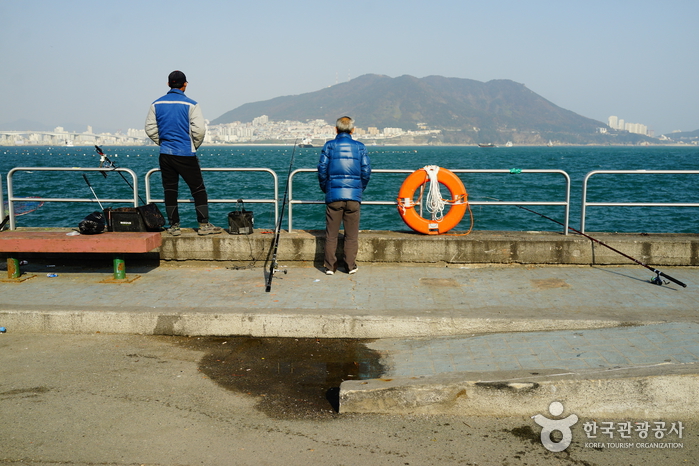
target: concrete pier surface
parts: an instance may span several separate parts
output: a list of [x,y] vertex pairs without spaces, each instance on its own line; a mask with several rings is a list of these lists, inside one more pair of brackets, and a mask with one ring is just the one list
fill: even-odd
[[[622,258],[623,265],[606,265],[589,241],[554,233],[494,233],[489,237],[484,233],[471,237],[471,249],[487,251],[496,243],[501,245],[497,260],[471,262],[466,255],[446,261],[452,247],[462,252],[466,240],[409,236],[404,242],[394,233],[363,235],[358,273],[326,276],[317,262],[319,235],[309,232],[285,234],[281,244],[280,265],[269,294],[265,290],[264,255],[254,253],[256,241],[262,245],[271,238],[263,233],[240,237],[200,238],[188,231],[181,238],[166,238],[159,255],[198,250],[219,251],[247,246],[252,253],[195,261],[180,255],[179,260],[129,261],[127,282],[110,282],[109,258],[75,264],[59,256],[29,256],[23,268],[25,281],[0,281],[0,325],[13,333],[107,333],[179,335],[242,335],[266,337],[369,338],[368,346],[379,353],[386,371],[380,379],[345,381],[340,389],[340,412],[427,413],[494,415],[545,413],[551,401],[559,401],[578,415],[695,418],[699,413],[699,270],[696,266],[697,235],[634,237],[617,235],[614,247],[636,249],[638,259],[687,284],[686,289],[672,283],[660,286],[650,283],[653,272]],[[584,258],[579,264],[552,264],[551,256]],[[392,261],[389,257],[399,251],[413,261]],[[542,250],[539,261],[531,251],[536,248]]]

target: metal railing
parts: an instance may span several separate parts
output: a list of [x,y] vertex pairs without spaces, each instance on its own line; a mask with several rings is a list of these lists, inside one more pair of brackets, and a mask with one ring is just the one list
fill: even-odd
[[[274,194],[274,199],[246,199],[240,198],[232,199],[219,199],[208,197],[208,203],[235,203],[240,199],[245,203],[265,203],[274,205],[275,218],[279,217],[278,208],[278,176],[273,170],[265,168],[201,168],[202,171],[211,172],[262,172],[271,174],[274,182],[273,186]],[[148,170],[145,176],[145,186],[146,202],[164,202],[164,199],[151,198],[150,178],[152,174],[162,171],[158,168]],[[193,199],[178,199],[177,203],[194,203]]]
[[[105,168],[91,168],[73,167],[69,168],[61,167],[17,167],[10,170],[7,175],[8,208],[10,220],[9,219],[10,230],[16,230],[14,206],[14,202],[19,202],[26,201],[27,197],[14,197],[13,175],[17,172],[61,171],[80,172],[105,172]],[[132,178],[133,198],[129,199],[111,198],[100,199],[100,202],[128,203],[132,203],[134,207],[138,207],[138,187],[136,173],[127,168],[112,168],[107,171],[113,171],[124,172],[130,174]],[[56,198],[32,197],[30,201],[45,202],[97,202],[94,198]]]
[[0,223],[5,219],[4,202],[4,193],[2,179],[2,175],[0,175]]
[[[517,170],[516,174],[560,174],[566,179],[565,194],[565,201],[557,201],[535,202],[519,201],[515,202],[499,200],[489,201],[468,201],[472,205],[494,205],[533,206],[544,205],[565,207],[564,229],[564,234],[568,233],[570,205],[570,178],[566,172],[561,170],[549,170],[524,169]],[[25,167],[18,167],[11,170],[7,175],[8,185],[8,204],[10,216],[10,229],[15,229],[13,202],[27,199],[14,196],[13,191],[13,173],[20,171],[67,171],[104,172],[105,168],[89,168]],[[279,219],[279,197],[278,176],[273,170],[265,168],[202,168],[202,171],[213,172],[258,172],[269,173],[273,179],[273,185],[274,197],[270,199],[242,199],[248,203],[262,203],[273,204],[275,218]],[[301,200],[293,198],[294,177],[300,173],[315,173],[318,169],[297,169],[290,174],[288,192],[288,230],[293,231],[293,206],[300,204],[324,204],[324,200]],[[104,202],[127,202],[138,206],[138,187],[136,175],[132,170],[124,168],[113,168],[108,171],[119,171],[129,173],[133,181],[132,185],[134,194],[133,199],[103,199]],[[153,198],[151,194],[151,176],[161,169],[155,168],[147,172],[145,176],[145,190],[146,202],[164,202],[163,199]],[[516,172],[506,169],[455,169],[450,171],[457,173],[494,173],[511,174]],[[92,198],[47,198],[33,197],[32,201],[57,202],[96,202]],[[374,169],[371,174],[411,174],[414,170],[408,169]],[[381,205],[392,206],[396,205],[396,198],[385,201],[362,201],[366,205]],[[236,203],[238,199],[223,199],[209,198],[209,203]],[[192,203],[193,199],[178,199],[178,203]],[[0,201],[2,195],[0,191]]]
[[586,210],[587,206],[601,206],[610,207],[614,206],[635,207],[699,207],[699,203],[661,203],[639,202],[587,202],[587,193],[588,181],[592,176],[602,174],[699,174],[699,170],[597,170],[588,173],[585,177],[583,182],[582,195],[581,214],[580,231],[584,233],[585,231]]
[[[325,204],[325,200],[293,200],[293,178],[299,173],[317,172],[317,169],[297,169],[292,172],[289,177],[288,198],[288,231],[291,232],[292,228],[293,204]],[[404,173],[408,174],[413,172],[415,170],[401,169],[392,170],[388,169],[372,169],[372,175],[378,173]],[[362,201],[362,205],[395,205],[397,201],[393,200],[394,201]]]
[[[565,201],[539,202],[519,202],[497,201],[469,201],[469,205],[505,205],[522,206],[526,205],[533,206],[541,205],[554,206],[565,206],[564,234],[568,234],[570,203],[570,199],[571,183],[569,175],[564,170],[554,170],[522,169],[515,172],[519,174],[531,173],[536,174],[560,174],[566,179]],[[292,206],[295,204],[324,204],[324,201],[312,200],[295,200],[292,195],[293,187],[293,179],[296,174],[304,172],[317,172],[317,169],[297,169],[291,173],[289,178],[288,197],[289,208],[288,217],[288,230],[292,232]],[[498,173],[509,174],[516,173],[511,170],[505,169],[449,169],[454,173]],[[379,173],[404,173],[409,174],[415,170],[403,169],[373,169],[372,175]],[[396,205],[396,199],[389,201],[362,201],[362,205]]]

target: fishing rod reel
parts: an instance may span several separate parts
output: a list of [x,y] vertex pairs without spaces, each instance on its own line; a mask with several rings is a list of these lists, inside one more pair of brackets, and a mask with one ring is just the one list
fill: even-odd
[[651,278],[650,281],[652,283],[656,285],[661,286],[664,284],[666,285],[670,283],[669,281],[666,281],[662,279],[659,273],[657,273],[656,276]]
[[[99,168],[105,168],[112,169],[117,168],[113,161],[109,159],[99,146],[95,145],[96,152],[100,155]],[[108,177],[106,172],[101,172],[104,177]]]

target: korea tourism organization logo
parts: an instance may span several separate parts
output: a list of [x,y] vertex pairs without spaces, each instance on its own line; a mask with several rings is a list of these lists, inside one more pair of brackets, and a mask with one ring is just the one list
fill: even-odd
[[[542,427],[541,436],[542,443],[547,450],[554,452],[559,452],[565,450],[569,446],[572,441],[572,432],[571,427],[578,422],[578,417],[574,413],[565,418],[557,420],[548,418],[540,414],[531,417],[536,423]],[[557,417],[561,415],[565,411],[562,403],[555,401],[549,405],[549,412],[552,416]],[[557,431],[563,436],[561,440],[557,442],[552,439],[552,434]]]
[[[684,426],[681,421],[667,422],[658,420],[614,421],[589,420],[581,423],[585,438],[584,448],[606,449],[680,449],[684,447],[682,440],[684,433]],[[541,414],[533,415],[532,419],[542,428],[540,437],[543,447],[552,452],[560,452],[565,450],[571,445],[573,438],[573,432],[572,427],[580,420],[574,413],[562,418],[565,409],[562,403],[555,401],[549,405],[549,413],[553,419]]]

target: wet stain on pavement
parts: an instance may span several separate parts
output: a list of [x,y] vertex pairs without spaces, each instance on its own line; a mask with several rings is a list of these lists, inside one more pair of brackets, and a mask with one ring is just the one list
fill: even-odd
[[526,425],[508,430],[504,431],[510,433],[516,437],[534,444],[540,443],[540,434],[538,434],[533,430],[531,426]]
[[339,388],[342,381],[379,378],[385,370],[380,363],[380,354],[365,347],[369,340],[346,339],[328,339],[225,337],[190,337],[178,339],[179,344],[205,353],[199,363],[199,369],[216,383],[226,389],[249,395],[257,398],[257,408],[274,418],[285,419],[311,418],[316,419],[330,419],[337,414],[339,406]]
[[534,287],[538,289],[543,289],[566,288],[570,288],[570,286],[565,280],[552,278],[548,279],[531,280]]
[[440,278],[420,278],[420,283],[432,287],[458,287],[461,285],[454,279],[450,278],[446,279]]

